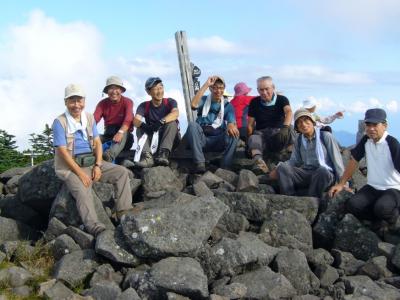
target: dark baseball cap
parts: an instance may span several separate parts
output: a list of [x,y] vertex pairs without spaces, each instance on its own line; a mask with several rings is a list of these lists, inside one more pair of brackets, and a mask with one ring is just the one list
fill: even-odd
[[372,123],[376,124],[381,123],[385,123],[387,118],[386,113],[383,109],[377,108],[373,108],[375,109],[368,109],[365,114],[364,122],[367,123]]
[[152,88],[159,83],[163,82],[162,81],[159,77],[151,77],[147,79],[145,83],[145,90],[148,91]]

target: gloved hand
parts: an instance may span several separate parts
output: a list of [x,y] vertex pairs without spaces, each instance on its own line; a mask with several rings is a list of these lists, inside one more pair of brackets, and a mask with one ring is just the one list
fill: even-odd
[[290,126],[286,125],[282,125],[284,126],[280,129],[279,135],[280,135],[282,139],[289,139],[290,133]]
[[155,122],[150,124],[151,129],[153,132],[157,132],[163,124],[164,123],[162,123],[159,121]]
[[140,126],[140,127],[146,134],[151,135],[153,132],[152,126],[143,122],[142,122]]

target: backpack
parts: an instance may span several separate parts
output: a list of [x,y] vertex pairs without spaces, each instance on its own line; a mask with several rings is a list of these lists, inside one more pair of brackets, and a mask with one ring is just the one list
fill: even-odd
[[[325,131],[321,130],[320,131],[320,139],[322,143],[325,147],[326,148],[325,140],[324,136],[325,136],[323,132]],[[297,138],[297,146],[299,150],[301,146],[301,136],[303,135],[299,134]]]

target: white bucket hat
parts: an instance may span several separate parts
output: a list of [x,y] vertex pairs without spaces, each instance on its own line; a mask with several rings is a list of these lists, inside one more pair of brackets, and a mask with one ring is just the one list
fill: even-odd
[[303,103],[302,107],[306,109],[309,109],[317,105],[317,104],[314,98],[307,98],[307,99],[303,101]]
[[107,93],[108,87],[112,85],[114,85],[119,86],[122,90],[123,93],[124,91],[125,93],[126,89],[123,85],[123,83],[121,79],[119,77],[115,76],[109,76],[106,81],[106,85],[103,90],[103,93]]
[[65,89],[65,95],[64,99],[67,99],[74,96],[78,96],[84,98],[86,97],[85,93],[82,87],[78,84],[69,84]]

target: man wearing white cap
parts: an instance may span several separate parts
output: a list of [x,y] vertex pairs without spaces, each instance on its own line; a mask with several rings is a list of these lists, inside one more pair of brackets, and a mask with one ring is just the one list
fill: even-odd
[[85,93],[80,85],[74,84],[70,84],[65,89],[65,97],[64,99],[67,110],[55,119],[53,123],[54,142],[55,152],[55,170],[57,175],[66,185],[71,194],[76,201],[77,209],[81,217],[86,230],[91,234],[96,236],[101,232],[105,230],[105,225],[99,221],[94,206],[92,194],[91,190],[93,182],[100,181],[113,184],[115,189],[115,210],[118,216],[122,215],[127,212],[133,210],[132,203],[132,197],[128,170],[121,166],[102,161],[102,146],[93,115],[84,111],[85,105]]
[[330,132],[320,131],[315,122],[311,113],[305,109],[299,109],[294,113],[295,125],[295,129],[300,133],[294,144],[294,148],[291,157],[288,161],[278,164],[277,168],[270,172],[270,178],[278,180],[281,194],[290,195],[296,195],[301,188],[307,188],[307,196],[321,197],[328,187],[334,184],[342,176],[344,168],[343,163],[338,144]]
[[110,162],[116,159],[122,150],[128,150],[132,147],[133,141],[133,101],[130,99],[122,95],[126,90],[121,79],[116,76],[107,77],[106,85],[103,90],[103,93],[107,93],[108,97],[100,101],[96,107],[94,114],[95,120],[97,124],[103,117],[104,121],[104,133],[101,137],[102,143],[110,142],[110,146],[103,154],[103,159]]

